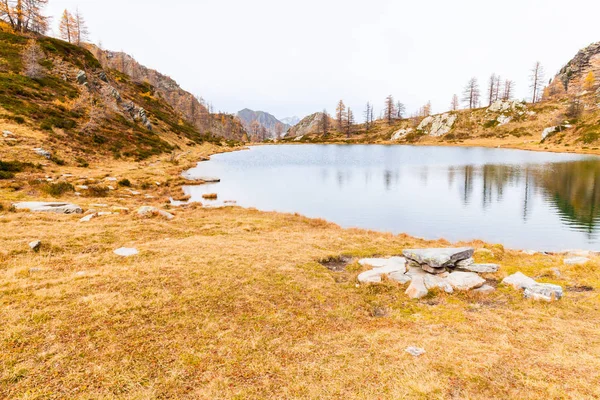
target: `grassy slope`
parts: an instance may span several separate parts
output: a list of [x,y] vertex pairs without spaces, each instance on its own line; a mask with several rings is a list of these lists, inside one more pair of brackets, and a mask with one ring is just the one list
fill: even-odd
[[[545,128],[561,124],[569,118],[564,116],[569,104],[567,99],[548,101],[534,105],[528,104],[526,110],[535,112],[535,115],[524,115],[503,126],[496,126],[492,122],[499,114],[486,112],[487,108],[457,111],[458,119],[453,128],[447,135],[438,138],[419,135],[414,133],[399,141],[392,141],[391,137],[397,130],[410,128],[414,131],[422,119],[410,119],[394,122],[391,126],[382,121],[377,121],[375,126],[367,133],[363,124],[359,125],[348,139],[345,133],[333,131],[325,137],[320,134],[307,135],[299,142],[304,143],[371,143],[390,144],[394,143],[420,145],[466,146],[502,147],[542,151],[573,152],[600,154],[600,111],[595,103],[595,95],[589,95],[581,100],[590,106],[579,119],[570,121],[573,127],[550,137],[542,143],[541,136]],[[286,140],[293,142],[293,137]]]
[[[0,212],[4,235],[0,235],[0,337],[0,398],[51,398],[315,398],[599,398],[600,339],[598,335],[600,275],[597,257],[587,266],[564,267],[559,256],[529,256],[476,242],[470,244],[491,249],[493,255],[479,253],[479,261],[498,261],[503,269],[489,278],[498,280],[516,270],[564,286],[592,286],[595,292],[570,292],[557,304],[526,302],[518,292],[504,287],[491,296],[435,294],[421,301],[410,301],[396,284],[357,287],[355,279],[361,268],[355,257],[399,254],[405,247],[449,245],[445,242],[427,242],[406,236],[340,228],[327,222],[296,216],[234,208],[208,210],[196,206],[172,210],[176,219],[144,218],[125,212],[79,224],[79,217]],[[134,209],[143,204],[163,205],[168,196],[180,194],[178,174],[185,165],[220,149],[206,144],[181,157],[178,165],[165,156],[142,164],[122,160],[104,163],[92,169],[69,166],[46,168],[44,174],[76,184],[83,175],[101,180],[107,175],[131,180],[134,189],[155,197],[131,196],[123,187],[102,198],[65,196],[61,199],[75,201],[89,210],[95,202]],[[317,261],[345,254],[356,259],[344,272],[330,272]],[[130,259],[118,258],[111,251],[122,246],[136,246],[142,254]],[[30,198],[33,192],[0,188],[4,201]],[[427,354],[416,360],[403,351],[409,345],[425,347]],[[39,238],[45,243],[38,254],[31,252],[26,243]],[[30,179],[32,172],[17,174],[16,183]],[[550,269],[559,266],[563,277],[554,278]],[[142,186],[143,182],[158,182],[162,185]]]

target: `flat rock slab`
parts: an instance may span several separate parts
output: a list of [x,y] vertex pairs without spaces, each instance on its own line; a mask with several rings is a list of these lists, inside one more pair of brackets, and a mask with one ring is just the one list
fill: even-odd
[[475,273],[471,272],[463,272],[457,271],[452,273],[447,277],[447,282],[451,285],[453,289],[462,291],[466,291],[478,288],[484,285],[486,281]]
[[442,268],[454,265],[458,262],[472,257],[474,253],[474,248],[433,248],[431,249],[412,249],[404,250],[403,254],[406,258],[414,261],[422,265],[427,265],[432,268]]
[[188,173],[185,173],[181,175],[186,179],[190,181],[202,182],[211,183],[218,183],[222,180],[221,179],[217,177],[203,176],[194,176]]
[[414,299],[419,299],[425,297],[429,292],[425,284],[424,275],[414,275],[412,279],[411,283],[405,292],[409,298]]
[[13,204],[17,210],[29,210],[32,212],[44,212],[62,214],[82,214],[83,212],[82,208],[77,205],[68,203],[54,202],[22,202]]
[[393,275],[397,277],[396,281],[400,281],[401,279],[400,275],[404,275],[406,272],[406,260],[401,257],[393,257],[388,259],[383,258],[375,259],[363,259],[359,261],[359,264],[363,266],[376,267],[368,271],[361,273],[358,277],[358,281],[362,283],[381,283],[383,275]]
[[537,282],[531,278],[528,277],[520,272],[518,272],[509,276],[502,281],[504,284],[509,285],[516,289],[521,289],[523,290],[533,285],[537,284]]
[[427,352],[424,349],[412,346],[409,347],[404,350],[411,355],[415,357],[419,357]]
[[563,288],[557,285],[545,283],[539,283],[523,274],[518,272],[502,280],[503,283],[512,286],[516,289],[524,290],[524,297],[529,299],[547,301],[549,302],[561,299],[563,295]]
[[115,249],[114,254],[124,257],[128,257],[133,256],[139,254],[139,252],[137,249],[133,248],[120,248],[116,250]]
[[492,286],[488,285],[484,285],[479,288],[473,290],[474,293],[482,294],[483,295],[487,295],[491,294],[497,290]]
[[569,258],[565,258],[564,260],[564,264],[567,265],[583,265],[590,261],[590,259],[585,257],[571,257]]
[[146,216],[156,214],[161,216],[171,221],[174,217],[174,215],[165,211],[152,206],[142,206],[144,207],[140,207],[137,211],[138,215],[142,216]]
[[498,272],[499,268],[499,265],[495,264],[471,264],[469,265],[464,266],[459,266],[457,265],[458,268],[465,271],[483,274],[484,273],[494,273]]

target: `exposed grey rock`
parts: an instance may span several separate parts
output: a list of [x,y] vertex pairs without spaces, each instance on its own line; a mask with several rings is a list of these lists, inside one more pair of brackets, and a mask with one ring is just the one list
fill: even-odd
[[412,279],[411,283],[405,293],[407,294],[409,298],[414,299],[419,299],[426,296],[428,294],[428,290],[425,284],[424,280],[424,276],[420,275],[414,275]]
[[404,350],[411,355],[415,357],[419,357],[427,352],[424,349],[412,346],[409,347]]
[[543,141],[549,136],[553,133],[557,132],[560,128],[559,126],[555,126],[551,127],[545,128],[543,132],[542,133],[542,141]]
[[134,248],[120,248],[116,250],[115,249],[114,254],[124,257],[128,257],[133,256],[139,254],[138,250]]
[[401,129],[397,131],[392,135],[391,140],[398,140],[405,137],[407,135],[414,130],[411,128],[407,128],[409,129]]
[[527,109],[525,104],[516,100],[498,100],[491,105],[487,110],[487,112],[499,113],[508,112],[521,112]]
[[76,79],[78,84],[83,85],[87,83],[88,81],[88,79],[86,73],[82,70],[80,70],[77,74]]
[[190,181],[202,182],[209,183],[217,183],[221,181],[220,178],[215,177],[201,176],[194,176],[188,172],[183,172],[182,177]]
[[51,158],[51,154],[50,152],[45,150],[42,148],[34,148],[33,151],[37,154],[46,158],[49,159]]
[[524,297],[536,300],[548,301],[549,302],[561,299],[563,295],[563,290],[560,286],[552,284],[536,284],[525,288],[524,293]]
[[484,285],[479,288],[474,289],[473,292],[476,293],[486,295],[488,295],[496,291],[497,290],[493,287],[489,285]]
[[18,210],[29,210],[32,212],[45,212],[63,214],[82,214],[83,210],[79,206],[72,204],[68,203],[54,202],[19,202],[12,205]]
[[488,273],[494,273],[498,272],[499,268],[499,265],[495,264],[472,264],[467,266],[459,267],[459,269],[467,271],[481,274]]
[[36,240],[29,243],[29,247],[34,251],[36,252],[40,250],[42,244],[40,240]]
[[568,258],[565,258],[564,260],[564,264],[567,265],[581,265],[585,264],[590,261],[590,259],[585,257],[572,257]]
[[5,138],[10,136],[14,136],[14,135],[11,131],[5,130],[3,130],[2,133],[3,133],[3,137],[5,137]]
[[174,215],[165,211],[152,206],[142,206],[144,207],[140,207],[137,211],[138,215],[142,216],[146,216],[150,215],[157,214],[169,220],[173,219]]
[[105,72],[103,71],[102,70],[99,74],[99,79],[103,81],[108,83],[108,78]]
[[442,114],[434,116],[429,116],[424,119],[417,128],[418,131],[422,131],[427,134],[431,136],[437,137],[442,136],[448,133],[452,128],[457,119],[457,114],[444,113],[446,114]]
[[496,121],[498,122],[498,126],[502,126],[507,124],[511,122],[513,118],[509,116],[501,115],[497,117]]
[[476,273],[468,272],[455,271],[450,274],[447,279],[448,283],[456,290],[466,291],[478,288],[484,285],[486,281],[478,275]]
[[397,272],[393,272],[387,275],[392,280],[401,284],[405,284],[411,282],[412,278],[410,275],[403,273]]
[[509,285],[516,289],[524,289],[533,285],[537,284],[537,282],[531,278],[528,277],[520,272],[518,272],[505,278],[502,283]]
[[421,267],[422,269],[431,274],[442,274],[446,272],[447,272],[445,267],[439,268],[434,268],[426,264],[422,264]]
[[422,266],[427,265],[432,268],[442,268],[451,266],[456,264],[457,262],[471,258],[474,253],[474,248],[434,248],[432,249],[412,249],[404,250],[403,254],[406,258],[414,261],[418,263]]
[[437,288],[443,290],[447,293],[453,293],[454,291],[451,285],[448,280],[449,274],[446,273],[438,275],[427,274],[423,277],[425,286],[429,290]]
[[473,257],[467,259],[463,260],[462,260],[456,263],[456,268],[465,268],[475,264],[475,261]]
[[99,215],[96,213],[92,213],[80,219],[80,222],[89,222],[93,219],[97,217]]

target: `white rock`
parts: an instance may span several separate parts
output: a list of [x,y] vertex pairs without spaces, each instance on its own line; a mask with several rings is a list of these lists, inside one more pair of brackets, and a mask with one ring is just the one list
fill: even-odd
[[116,250],[115,249],[114,254],[124,257],[128,257],[133,256],[139,254],[138,250],[134,248],[120,248]]
[[419,299],[426,296],[428,294],[428,290],[425,285],[424,277],[420,275],[417,275],[412,277],[411,283],[405,293],[407,294],[409,298],[414,299]]
[[111,215],[114,213],[110,212],[98,212],[97,215],[100,216],[106,216]]
[[507,124],[511,122],[513,118],[509,116],[501,115],[496,119],[498,123],[498,126],[502,126]]
[[531,278],[528,277],[520,272],[518,272],[505,278],[502,283],[509,285],[516,289],[524,289],[533,285],[537,284],[537,282]]
[[80,185],[76,187],[78,188],[77,189],[83,190],[87,190],[90,188],[86,185]]
[[106,187],[110,190],[115,190],[115,188],[114,187],[109,185],[109,186]]
[[526,109],[526,105],[516,100],[498,100],[491,105],[487,110],[487,112],[492,112],[499,113],[511,111],[522,111]]
[[449,273],[443,273],[445,274],[436,275],[428,274],[424,275],[424,282],[426,289],[430,290],[438,288],[445,291],[447,293],[452,293],[454,292],[453,288],[448,280]]
[[497,290],[493,287],[489,285],[484,285],[479,288],[473,290],[474,293],[482,294],[484,295],[488,295],[496,291]]
[[486,281],[478,275],[476,273],[455,271],[450,274],[447,279],[448,283],[456,290],[466,291],[478,288],[484,285]]
[[37,154],[46,158],[49,159],[51,158],[51,154],[50,152],[45,150],[42,148],[34,148],[33,151]]
[[296,142],[302,140],[304,138],[303,134],[302,136],[298,136],[298,137],[293,140],[296,141]]
[[90,222],[90,221],[98,216],[98,214],[94,213],[92,213],[80,219],[80,222]]
[[113,177],[108,177],[104,179],[107,181],[112,182],[116,182],[117,180],[117,178]]
[[[449,133],[457,119],[457,114],[452,114],[446,113],[434,116],[430,116],[424,119],[418,127],[417,130],[422,131],[431,136],[435,137],[439,137]],[[431,127],[428,129],[429,125]]]
[[18,210],[29,210],[32,212],[45,212],[63,214],[82,214],[83,210],[78,206],[73,204],[56,202],[22,202],[13,204],[14,208]]
[[29,243],[29,246],[32,250],[37,251],[40,249],[41,245],[42,244],[40,240],[36,240]]
[[397,131],[392,135],[391,140],[398,140],[404,137],[414,130],[411,128],[407,128],[409,129],[401,129]]
[[460,267],[459,268],[466,271],[481,274],[490,273],[494,273],[498,272],[499,268],[499,265],[495,264],[471,264],[471,265]]
[[13,134],[12,132],[7,130],[3,130],[3,137],[14,136],[14,132]]
[[567,265],[583,265],[589,262],[590,260],[589,258],[583,257],[573,257],[569,258],[565,258],[564,260],[564,264]]
[[419,357],[427,352],[424,349],[412,346],[409,347],[404,350],[411,355],[415,357]]
[[470,258],[463,260],[460,261],[456,263],[456,268],[463,268],[468,267],[474,264],[475,264],[475,262],[474,258],[470,257]]
[[164,217],[169,220],[173,219],[174,217],[175,216],[163,210],[158,209],[157,207],[149,206],[142,206],[144,207],[140,207],[137,211],[138,215],[142,216],[146,216],[154,214],[157,214]]
[[550,284],[536,284],[529,287],[525,288],[524,293],[524,297],[527,298],[540,301],[547,301],[549,302],[561,299],[563,295],[563,290],[561,286]]
[[100,208],[104,208],[109,206],[106,204],[91,204],[91,207]]
[[425,264],[432,268],[442,268],[455,265],[457,262],[471,258],[474,253],[474,248],[432,248],[430,249],[408,249],[403,251],[403,254],[407,259],[412,260],[422,265]]
[[554,127],[549,127],[545,129],[544,130],[542,133],[542,141],[546,139],[549,135],[557,131],[558,131],[559,127],[557,126],[552,126]]
[[405,284],[411,282],[412,278],[410,275],[403,273],[397,272],[393,272],[387,275],[392,280],[401,284]]

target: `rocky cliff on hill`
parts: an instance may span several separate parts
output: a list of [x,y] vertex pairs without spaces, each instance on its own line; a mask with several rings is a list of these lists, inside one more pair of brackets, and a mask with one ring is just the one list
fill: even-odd
[[[575,57],[571,60],[563,67],[549,86],[548,95],[577,95],[585,91],[598,90],[598,81],[600,78],[600,41],[590,45],[578,52]],[[591,81],[585,82],[589,77],[591,72],[595,82],[590,86]]]
[[310,134],[319,133],[321,132],[323,119],[325,117],[329,119],[329,126],[332,127],[333,125],[333,120],[328,116],[321,112],[317,112],[308,116],[303,119],[297,124],[291,128],[290,128],[286,137],[298,137]]
[[291,126],[283,123],[269,113],[261,111],[255,111],[245,108],[247,109],[242,110],[237,113],[237,117],[241,120],[243,125],[247,132],[253,134],[253,124],[254,122],[258,123],[258,128],[265,128],[268,137],[274,138],[283,135]]
[[246,133],[241,123],[233,116],[226,114],[210,114],[206,105],[192,94],[184,90],[171,78],[153,69],[148,68],[140,64],[132,57],[126,53],[103,50],[93,45],[88,45],[88,48],[100,62],[104,68],[116,70],[128,76],[136,82],[147,82],[152,85],[166,102],[188,122],[202,132],[207,132],[230,139],[240,140],[244,138]]

